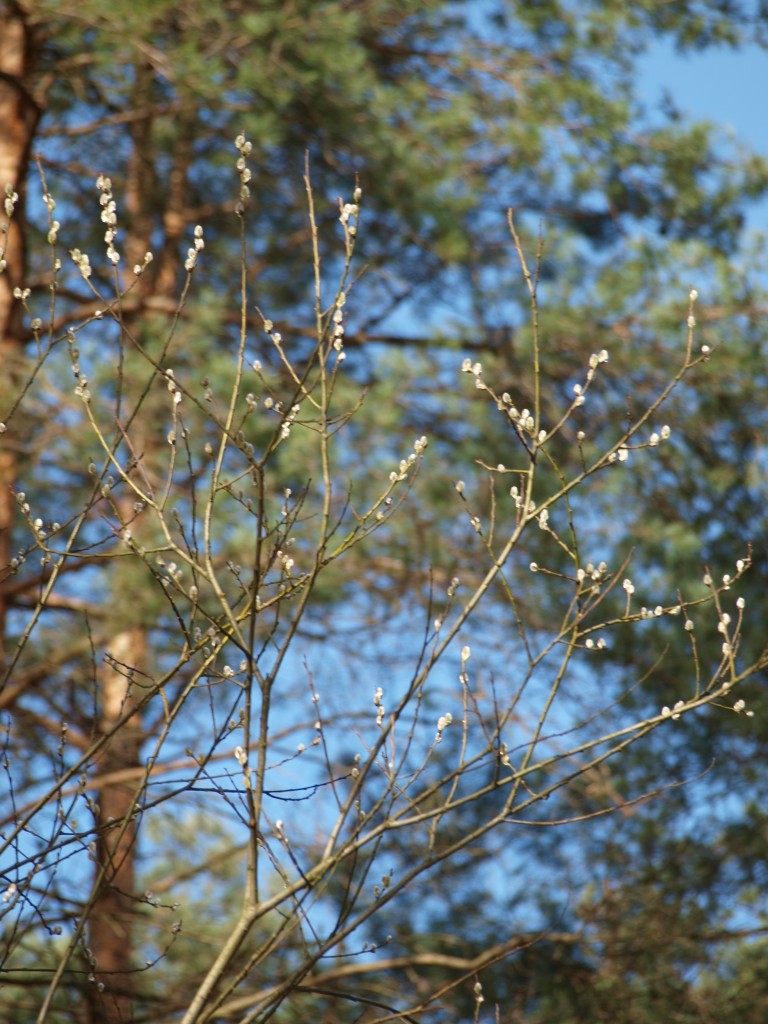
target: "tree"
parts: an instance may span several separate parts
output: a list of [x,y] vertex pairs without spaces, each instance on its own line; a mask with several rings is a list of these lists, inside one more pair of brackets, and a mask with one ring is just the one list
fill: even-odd
[[[46,614],[32,610],[46,576],[17,572],[2,588],[13,608],[3,700],[28,749],[50,746],[51,727],[64,720],[83,757],[99,758],[94,853],[98,869],[82,921],[110,997],[92,999],[92,1017],[128,1017],[131,999],[115,980],[135,968],[135,841],[129,808],[144,800],[147,749],[169,722],[149,709],[153,687],[178,661],[178,632],[134,557],[125,551],[110,570],[99,546],[140,519],[135,491],[101,461],[111,449],[124,474],[143,474],[156,492],[167,470],[167,393],[215,411],[197,426],[219,452],[227,420],[216,404],[237,393],[231,351],[263,325],[252,300],[235,314],[230,283],[245,277],[265,317],[283,309],[291,355],[272,330],[261,361],[272,401],[301,405],[299,383],[321,361],[323,332],[306,326],[306,196],[297,169],[307,147],[319,197],[347,191],[356,171],[367,188],[364,258],[373,270],[353,290],[360,328],[344,334],[345,351],[361,351],[333,381],[338,409],[354,410],[364,385],[371,393],[342,437],[338,466],[357,468],[349,509],[373,508],[385,484],[376,467],[389,458],[396,467],[408,441],[424,432],[447,466],[481,455],[488,467],[510,460],[507,419],[489,420],[481,404],[457,406],[448,389],[459,348],[484,361],[484,377],[543,422],[556,424],[591,353],[601,353],[605,330],[655,347],[652,364],[629,351],[618,373],[601,364],[606,396],[588,422],[589,434],[610,453],[631,396],[630,430],[662,386],[657,367],[671,367],[668,339],[689,283],[672,284],[653,314],[639,314],[640,296],[674,267],[705,264],[723,269],[723,308],[704,308],[704,321],[738,305],[753,320],[759,297],[735,288],[732,266],[744,196],[765,189],[765,166],[749,157],[720,175],[713,132],[700,126],[641,124],[631,93],[631,50],[662,29],[686,46],[738,41],[747,22],[724,5],[621,13],[599,3],[575,17],[557,5],[490,7],[487,23],[462,5],[318,4],[227,4],[213,15],[204,5],[7,4],[6,113],[23,145],[5,149],[14,226],[46,216],[43,232],[94,258],[55,270],[36,255],[25,272],[19,231],[6,253],[11,283],[29,281],[27,329],[7,292],[7,348],[21,361],[4,393],[14,396],[5,436],[6,480],[25,493],[14,538],[6,531],[8,566],[29,543],[30,509],[51,507],[51,487],[67,487],[83,514],[76,551],[45,596]],[[316,569],[301,621],[309,636],[333,636],[339,674],[360,643],[356,633],[345,650],[342,624],[353,606],[367,638],[369,664],[403,663],[375,639],[387,620],[410,622],[417,597],[448,589],[455,574],[466,587],[482,585],[471,523],[498,513],[464,471],[470,524],[448,526],[445,478],[416,479],[408,514],[344,553],[346,571],[323,563],[319,538],[299,528],[328,514],[307,481],[328,480],[309,428],[289,429],[290,445],[273,438],[253,411],[241,426],[291,496],[282,533]],[[648,477],[631,476],[645,519],[633,522],[624,505],[615,531],[615,474],[592,494],[614,527],[606,539],[589,507],[573,509],[612,566],[622,564],[629,534],[651,540],[641,586],[674,597],[674,586],[651,570],[675,557],[673,579],[690,595],[721,539],[707,530],[719,505],[738,554],[759,537],[756,487],[743,486],[732,467],[755,452],[754,405],[716,378],[696,389],[684,379],[677,413],[694,426],[681,436],[695,439],[715,396],[735,430],[698,449],[677,438],[657,451],[665,471],[648,508]],[[506,284],[502,208],[508,194],[522,211],[548,216],[541,324],[548,360],[524,323],[493,297]],[[255,594],[262,573],[298,556],[264,538],[253,556],[245,513],[215,513],[222,534],[206,555],[217,569],[232,562],[232,584]],[[447,284],[474,320],[438,345],[376,327],[394,306],[426,301]],[[257,204],[248,214],[247,261],[224,213],[232,204],[223,145],[250,118],[257,149],[249,155]],[[114,401],[113,413],[88,432],[78,411],[51,421],[51,409],[70,406],[62,384],[61,351],[67,328],[89,322],[98,309],[118,325],[89,339],[84,327],[67,342],[80,389]],[[636,222],[667,231],[662,249],[647,242],[599,272],[573,254],[573,230],[601,246]],[[694,776],[713,749],[743,749],[744,737],[701,725],[694,743],[672,745],[666,778]],[[690,656],[671,627],[673,650],[634,709],[636,721],[651,719],[686,675]],[[118,202],[119,275],[95,256],[104,225],[89,217],[85,167],[113,175],[99,186],[107,229]],[[50,205],[23,204],[26,166],[41,113],[44,173],[56,179],[58,228]],[[204,222],[209,290],[179,298],[196,222]],[[616,690],[646,673],[648,644],[626,639],[610,653]],[[568,610],[571,598],[537,585],[528,630],[542,637]],[[643,792],[659,783],[646,750],[636,761],[625,754],[626,778],[602,780],[605,791]],[[192,523],[202,472],[191,449],[177,513],[181,523]],[[573,571],[565,556],[555,559],[546,529],[535,534],[534,561],[560,572]],[[569,419],[548,443],[556,464],[567,464],[577,440]],[[760,329],[747,321],[733,362],[750,378],[749,349]],[[168,544],[162,518],[136,529],[148,550]],[[338,223],[335,204],[319,201],[315,226],[322,241]],[[31,324],[57,280],[55,315],[49,334]],[[273,632],[252,627],[253,642],[285,641],[280,619]],[[557,493],[557,472],[536,465],[545,493]],[[104,534],[94,512],[116,487]],[[61,624],[77,611],[89,617],[84,634]],[[194,677],[180,670],[169,687],[178,698]],[[484,621],[509,628],[504,600]],[[171,353],[184,390],[163,376]],[[518,564],[529,603],[538,582]],[[721,645],[716,616],[701,643]],[[747,664],[760,665],[760,642],[743,650]],[[325,268],[340,275],[345,260],[330,255]],[[100,608],[83,604],[84,587],[99,595]],[[482,422],[482,453],[467,425]],[[184,525],[187,558],[199,544]],[[714,348],[716,325],[704,324],[706,344]],[[97,680],[86,705],[79,682]],[[680,458],[686,447],[691,473],[683,477]],[[252,565],[254,578],[243,581],[241,563]],[[334,893],[341,915],[350,897]],[[704,678],[720,663],[703,659]],[[80,210],[77,233],[66,224]]]
[[[41,110],[26,85],[32,56],[31,40],[26,28],[23,12],[19,5],[11,3],[0,8],[0,121],[5,128],[3,145],[0,149],[0,177],[5,185],[4,200],[6,217],[24,195],[33,141]],[[4,273],[0,276],[0,373],[12,392],[23,347],[22,307],[14,298],[14,290],[22,286],[26,259],[24,226],[18,217],[8,223],[7,233],[3,238]],[[11,527],[13,520],[12,484],[15,480],[15,458],[12,448],[5,446],[0,458],[0,564],[7,565],[11,557]],[[5,636],[6,601],[0,592],[0,635]]]
[[[91,433],[98,453],[84,469],[87,501],[69,508],[60,500],[61,521],[51,521],[20,491],[16,496],[44,571],[14,658],[16,674],[51,645],[48,618],[76,617],[97,650],[113,619],[67,588],[67,574],[83,567],[91,593],[114,594],[114,581],[138,575],[153,613],[140,666],[106,650],[106,669],[122,682],[126,697],[89,734],[63,720],[50,783],[19,778],[4,847],[16,856],[5,898],[11,920],[9,978],[23,979],[33,950],[36,981],[44,981],[38,1020],[54,1015],[66,979],[66,1004],[81,1000],[95,1019],[182,1014],[186,1022],[240,1014],[244,1020],[299,1015],[308,996],[331,1019],[346,1019],[345,1004],[408,1017],[429,1010],[456,979],[431,990],[426,975],[404,1006],[376,970],[372,993],[348,980],[370,972],[359,956],[380,944],[376,917],[444,861],[459,881],[475,859],[494,855],[498,830],[536,819],[540,801],[599,776],[601,766],[655,731],[710,705],[730,706],[735,689],[766,664],[736,665],[743,621],[725,611],[731,588],[749,567],[746,559],[721,583],[709,579],[706,596],[676,597],[650,617],[677,617],[687,627],[708,608],[727,639],[721,654],[691,653],[697,692],[647,719],[589,694],[587,659],[598,659],[612,630],[647,626],[648,612],[632,608],[632,585],[606,565],[585,564],[581,546],[593,527],[573,517],[579,490],[669,437],[668,427],[648,437],[649,426],[675,387],[708,358],[694,349],[693,325],[676,374],[650,407],[602,453],[580,435],[559,456],[559,442],[598,380],[607,352],[590,355],[581,385],[557,422],[544,426],[540,408],[525,413],[486,382],[481,364],[467,359],[462,369],[508,425],[515,466],[488,466],[490,487],[499,494],[489,517],[477,514],[462,482],[455,483],[466,542],[482,560],[475,577],[436,588],[407,671],[384,678],[375,640],[361,653],[343,691],[326,699],[325,687],[343,672],[313,635],[328,606],[318,581],[396,517],[428,444],[424,437],[390,471],[370,469],[380,494],[367,506],[359,479],[347,478],[344,434],[356,410],[338,385],[345,367],[344,329],[360,200],[357,195],[340,208],[346,267],[330,302],[324,300],[314,211],[317,344],[306,363],[296,362],[268,319],[263,328],[284,361],[289,386],[246,356],[251,340],[244,319],[227,395],[173,366],[185,353],[185,333],[172,323],[159,364],[121,314],[120,295],[99,298],[117,327],[118,365],[131,383],[99,381],[96,358],[110,334],[101,315],[47,336],[26,397],[55,388],[63,348],[75,372],[74,400],[63,409],[62,422]],[[222,946],[188,964],[168,955],[173,940],[185,943],[176,906],[151,892],[137,893],[120,859],[132,850],[139,824],[157,833],[178,827],[196,838],[160,889],[204,884],[212,863],[234,858],[242,886]],[[142,990],[85,938],[107,905],[161,965],[161,981]],[[471,671],[472,647],[462,642],[479,605],[498,591],[515,641],[499,683]],[[541,571],[518,561],[521,542],[534,530],[565,556],[563,567],[543,569],[553,588],[568,595],[563,619],[547,632],[536,607],[523,600],[526,577]],[[386,969],[448,968],[465,980],[534,940],[515,934],[469,958],[408,951],[383,961]],[[99,869],[79,899],[62,889],[61,863],[92,853]],[[167,425],[165,466],[140,449],[150,411]],[[514,227],[513,235],[533,304],[535,384],[541,378],[535,282]],[[301,492],[282,487],[293,447],[309,476]],[[120,814],[106,819],[99,803],[120,786],[129,795]],[[110,698],[94,655],[88,706]],[[203,232],[196,230],[187,260],[188,285],[204,247]],[[144,764],[116,758],[139,730]],[[226,845],[211,848],[196,839],[210,818]],[[248,142],[239,136],[242,201],[246,200]],[[459,663],[458,687],[438,667],[452,655]],[[565,695],[571,686],[584,686],[585,703],[573,708]],[[91,262],[75,253],[82,277],[92,280]],[[39,926],[64,939],[40,946]],[[17,758],[14,732],[7,755],[10,770]],[[83,703],[82,689],[72,695],[71,714]],[[244,272],[243,313],[250,305]],[[596,815],[607,810],[598,790]],[[293,813],[291,801],[312,807]]]

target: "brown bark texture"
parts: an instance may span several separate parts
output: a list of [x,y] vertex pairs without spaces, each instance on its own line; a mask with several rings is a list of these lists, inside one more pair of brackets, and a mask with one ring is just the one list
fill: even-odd
[[[135,920],[135,869],[138,822],[137,783],[127,780],[103,786],[96,809],[98,883],[89,920],[88,940],[96,976],[105,989],[93,1003],[92,1024],[131,1021],[133,958],[133,924]],[[113,637],[100,676],[100,712],[99,732],[107,740],[94,769],[100,774],[114,772],[140,764],[141,742],[140,718],[133,711],[136,701],[132,683],[135,672],[140,670],[146,654],[146,631],[140,628],[130,628]]]
[[[34,33],[21,5],[6,1],[0,7],[0,204],[0,223],[5,227],[0,239],[4,268],[0,276],[0,419],[6,416],[14,398],[24,347],[22,303],[14,297],[14,291],[24,286],[26,263],[24,224],[25,183],[33,143],[41,109],[29,89],[29,79],[33,64],[35,47]],[[18,442],[10,423],[0,438],[0,656],[4,656],[6,643],[7,600],[2,583],[9,576],[12,554],[12,529],[15,512],[13,489],[17,478]],[[11,218],[7,214],[4,203],[14,195],[18,197]]]

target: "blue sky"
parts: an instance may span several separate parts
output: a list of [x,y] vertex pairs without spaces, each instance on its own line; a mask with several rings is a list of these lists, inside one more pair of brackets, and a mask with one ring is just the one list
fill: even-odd
[[[679,55],[669,44],[658,44],[638,63],[641,70],[641,93],[649,105],[659,98],[664,89],[668,90],[680,109],[695,119],[706,119],[716,122],[733,131],[740,142],[768,158],[768,52],[756,46],[745,46],[736,51],[726,49],[712,50],[699,54]],[[750,227],[768,232],[768,200],[753,209],[749,219]]]

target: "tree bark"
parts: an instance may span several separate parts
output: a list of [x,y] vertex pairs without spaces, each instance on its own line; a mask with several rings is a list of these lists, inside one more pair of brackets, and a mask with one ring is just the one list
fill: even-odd
[[[135,871],[138,824],[138,815],[134,815],[138,793],[135,782],[116,782],[102,787],[97,810],[97,869],[101,874],[101,882],[89,921],[89,947],[96,964],[95,974],[105,987],[100,997],[92,1000],[92,1024],[122,1024],[133,1019],[135,979],[134,926],[136,914]],[[124,771],[141,766],[141,722],[139,713],[130,714],[137,703],[131,684],[133,674],[147,667],[147,634],[138,609],[121,600],[122,578],[119,570],[111,574],[109,584],[117,613],[113,618],[116,631],[107,645],[99,680],[100,735],[111,737],[95,767],[98,774]],[[141,263],[152,238],[152,204],[154,196],[152,130],[152,69],[138,64],[132,101],[133,109],[144,114],[130,125],[131,147],[126,173],[124,203],[129,225],[124,240],[126,286],[134,264]],[[151,290],[151,273],[139,279],[135,290],[143,300]],[[128,498],[119,503],[125,521],[130,521],[132,501]],[[145,453],[152,441],[149,435],[136,448]],[[126,316],[124,323],[130,330],[136,329],[135,317]],[[129,398],[132,391],[130,379],[120,382]],[[133,427],[142,435],[146,433],[140,419]],[[132,362],[128,360],[122,372],[129,378]]]
[[[22,304],[14,296],[14,290],[24,286],[26,263],[24,228],[24,207],[25,187],[33,141],[41,110],[30,90],[29,81],[34,52],[34,34],[22,6],[13,2],[6,2],[0,8],[0,204],[4,205],[7,196],[6,187],[18,196],[11,222],[0,205],[0,223],[8,223],[7,231],[0,238],[0,250],[4,249],[5,270],[0,274],[0,420],[7,414],[10,401],[17,392],[15,386],[24,349]],[[7,424],[5,433],[0,436],[0,659],[4,660],[6,641],[7,600],[2,583],[8,576],[13,547],[12,530],[15,513],[13,490],[17,477],[18,447],[12,424]]]
[[[92,1004],[92,1024],[124,1024],[132,1019],[131,972],[136,966],[133,960],[133,925],[135,918],[135,863],[137,828],[136,806],[137,782],[125,781],[103,786],[96,810],[97,841],[96,845],[97,867],[102,876],[89,921],[89,947],[95,962],[95,974],[106,988]],[[146,631],[141,628],[130,628],[116,635],[111,642],[100,676],[101,717],[99,724],[99,733],[109,737],[95,768],[100,773],[113,772],[140,764],[141,734],[139,715],[133,714],[118,726],[119,721],[137,704],[131,683],[134,672],[140,671],[146,659]]]
[[[151,347],[156,326],[141,325],[140,318],[147,312],[140,307],[147,299],[162,296],[173,300],[179,284],[181,238],[187,219],[188,171],[192,156],[192,137],[185,136],[175,152],[164,204],[158,200],[154,130],[154,70],[148,65],[138,64],[132,106],[145,114],[131,124],[131,150],[126,171],[124,203],[127,229],[124,238],[125,285],[141,298],[139,314],[124,313],[124,328]],[[106,988],[94,1010],[93,1024],[122,1024],[132,1019],[132,982],[135,975],[133,923],[136,919],[135,867],[138,818],[134,818],[137,795],[136,783],[121,782],[103,786],[99,800],[97,858],[103,880],[90,922],[89,947],[96,962],[96,975]],[[136,700],[130,681],[131,672],[149,668],[147,631],[138,608],[127,607],[116,620],[118,629],[107,646],[109,655],[99,679],[102,735],[112,735],[105,753],[96,766],[99,773],[120,772],[141,766],[142,727],[138,712],[118,727],[117,723],[129,713]],[[144,416],[138,416],[129,427],[135,450],[141,453],[148,476],[152,476],[158,437]],[[143,262],[159,223],[162,227],[162,247],[157,259],[134,285],[131,268]],[[130,409],[136,382],[130,379],[135,360],[127,357],[124,364],[124,413]],[[118,569],[110,582],[116,607],[121,599],[121,575]],[[132,520],[132,504],[129,498],[121,510],[126,523]]]

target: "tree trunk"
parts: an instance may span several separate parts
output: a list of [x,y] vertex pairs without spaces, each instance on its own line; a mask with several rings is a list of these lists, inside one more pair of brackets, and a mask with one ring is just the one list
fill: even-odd
[[[0,250],[4,249],[5,270],[0,274],[0,420],[6,415],[13,397],[17,393],[18,367],[23,354],[23,310],[21,302],[14,298],[14,289],[23,287],[26,267],[24,228],[24,206],[25,186],[33,140],[41,110],[30,92],[28,83],[34,49],[33,31],[21,6],[7,1],[0,8],[0,224],[9,220],[3,206],[9,193],[19,195],[7,232],[0,236]],[[16,482],[18,448],[11,423],[0,437],[0,659],[4,659],[6,640],[7,600],[2,583],[8,574],[13,548],[12,533],[15,505],[12,489]]]
[[[158,204],[158,187],[155,180],[154,105],[154,70],[148,65],[137,65],[132,109],[145,113],[131,124],[132,149],[127,166],[124,201],[127,229],[124,242],[126,285],[132,284],[132,293],[145,300],[162,295],[173,299],[178,287],[181,237],[185,226],[187,179],[192,153],[191,136],[176,147],[165,205]],[[94,1010],[93,1024],[122,1024],[132,1019],[133,998],[128,994],[135,985],[132,924],[136,915],[135,872],[137,820],[125,823],[135,808],[136,788],[128,784],[110,784],[102,788],[98,814],[99,840],[97,844],[98,866],[105,872],[90,922],[89,946],[96,963],[96,976],[107,988]],[[99,681],[101,712],[100,733],[112,736],[97,769],[99,773],[137,767],[141,764],[141,722],[137,713],[116,730],[114,725],[130,711],[135,698],[130,686],[130,671],[147,668],[148,640],[139,608],[125,607],[123,624],[117,617],[118,630],[107,646],[109,655]],[[139,416],[129,428],[136,451],[141,452],[147,473],[151,478],[158,439],[145,417]],[[163,244],[157,260],[135,285],[131,280],[133,265],[142,263],[160,221]],[[125,318],[125,326],[150,347],[157,342],[153,335],[159,326],[141,324],[142,311]],[[138,382],[128,379],[137,361],[131,358],[129,341],[123,381],[127,412]],[[120,603],[121,575],[118,570],[111,582],[116,607]],[[122,510],[125,522],[132,520],[130,499]],[[142,378],[147,367],[139,361]]]
[[[89,947],[95,962],[95,974],[106,990],[93,1000],[91,1024],[124,1024],[133,1019],[131,1009],[134,980],[129,973],[137,967],[133,961],[133,922],[135,918],[135,853],[137,822],[134,816],[137,783],[124,782],[106,785],[101,789],[96,816],[97,837],[96,852],[98,869],[102,876],[89,922]],[[140,671],[146,658],[146,631],[141,628],[129,628],[115,636],[110,644],[100,676],[101,717],[99,724],[100,733],[109,737],[97,764],[98,774],[108,773],[140,764],[141,735],[139,715],[133,715],[117,728],[117,724],[137,702],[130,683],[135,671]]]
[[[138,818],[133,816],[137,794],[136,783],[112,783],[102,787],[97,812],[97,869],[103,876],[89,922],[89,947],[96,964],[95,974],[105,987],[104,994],[92,1000],[92,1024],[123,1024],[133,1019],[136,964],[134,960],[135,876]],[[108,643],[99,679],[100,733],[111,737],[95,768],[99,774],[134,768],[141,764],[141,721],[138,712],[118,727],[117,723],[137,704],[130,685],[133,673],[145,669],[147,657],[147,633],[141,621],[140,609],[123,600],[121,572],[112,573],[109,584],[116,613],[112,618],[116,632]],[[125,275],[131,275],[131,267],[142,262],[152,236],[153,157],[152,140],[152,69],[139,64],[132,100],[133,109],[145,116],[137,117],[130,129],[132,145],[126,173],[124,203],[129,225],[124,241]],[[145,299],[151,287],[151,274],[140,279],[134,292]],[[131,500],[126,498],[121,509],[125,521],[131,521]],[[146,445],[152,445],[151,434],[136,423],[134,430],[146,435]],[[125,379],[121,382],[126,396],[132,395],[132,380]],[[123,372],[128,378],[133,360],[127,359]],[[143,438],[137,450],[148,451]],[[133,330],[137,323],[128,320],[125,325]]]

